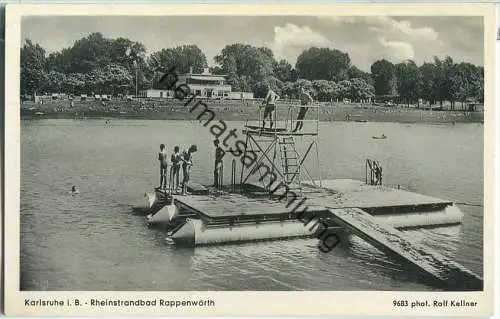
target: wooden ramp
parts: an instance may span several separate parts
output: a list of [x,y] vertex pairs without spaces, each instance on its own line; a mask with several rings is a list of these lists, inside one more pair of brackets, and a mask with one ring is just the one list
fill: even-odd
[[403,233],[387,225],[380,223],[372,216],[360,209],[354,208],[345,208],[343,209],[330,209],[333,218],[337,223],[382,251],[389,255],[395,256],[408,262],[417,268],[436,279],[445,286],[450,289],[473,291],[483,290],[483,279],[459,264],[453,261],[434,250],[429,247],[411,242]]

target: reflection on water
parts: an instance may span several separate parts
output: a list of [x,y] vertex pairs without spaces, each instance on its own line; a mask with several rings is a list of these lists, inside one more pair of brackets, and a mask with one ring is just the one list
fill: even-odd
[[[390,259],[357,237],[327,254],[319,252],[314,239],[288,240],[184,249],[166,243],[164,231],[146,228],[144,217],[130,212],[130,205],[158,184],[157,152],[160,144],[165,143],[169,153],[176,144],[184,148],[195,142],[198,147],[192,174],[199,183],[211,183],[214,151],[211,137],[206,128],[193,121],[143,121],[113,120],[111,127],[102,120],[73,121],[69,120],[22,121],[21,145],[21,289],[36,290],[427,290],[434,289],[421,283],[402,265]],[[482,204],[483,194],[483,126],[474,124],[449,126],[411,125],[384,123],[323,123],[320,128],[320,150],[321,174],[323,178],[355,178],[364,180],[364,159],[378,159],[384,167],[384,183],[401,186],[412,191],[457,201]],[[459,206],[464,213],[464,224],[458,227],[406,231],[415,240],[426,244],[482,275],[483,207]],[[81,190],[78,196],[67,195],[73,184]],[[388,135],[387,140],[372,140],[372,135]],[[227,122],[230,128],[240,128],[243,123]],[[226,158],[226,167],[230,167],[230,158]],[[314,173],[314,165],[307,168]],[[225,175],[226,184],[231,176]]]

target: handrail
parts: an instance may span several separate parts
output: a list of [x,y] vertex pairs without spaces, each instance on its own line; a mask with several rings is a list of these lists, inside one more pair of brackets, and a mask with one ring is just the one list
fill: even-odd
[[368,170],[370,173],[370,185],[382,185],[382,168],[378,161],[374,160],[366,159],[365,166],[365,181],[367,185],[368,183]]
[[[285,101],[278,101],[275,105],[274,112],[271,113],[271,117],[270,121],[273,122],[273,127],[269,128],[268,132],[274,132],[279,134],[280,130],[292,131],[294,127],[295,123],[302,123],[307,122],[316,123],[315,133],[318,134],[319,130],[320,112],[320,108],[323,106],[316,102],[314,102],[311,104],[303,105],[299,103],[288,103]],[[317,109],[315,118],[311,119],[294,119],[294,110],[295,108],[299,109],[304,108],[312,108]],[[265,105],[259,105],[259,114],[258,127],[261,127],[263,120],[263,113],[265,109]],[[280,108],[286,107],[287,111],[284,119],[280,119]]]
[[232,191],[235,192],[236,184],[236,161],[234,158],[232,161],[232,171],[231,175]]
[[224,163],[222,160],[221,163],[219,175],[219,180],[218,182],[219,190],[222,190],[223,184],[224,167]]

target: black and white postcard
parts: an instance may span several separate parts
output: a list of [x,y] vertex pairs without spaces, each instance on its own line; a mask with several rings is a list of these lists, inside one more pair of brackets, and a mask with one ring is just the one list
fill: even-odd
[[221,5],[7,5],[6,12],[5,270],[6,312],[13,315],[183,315],[284,316],[395,315],[488,316],[493,310],[494,207],[493,170],[495,83],[494,41],[496,33],[494,4],[426,5],[227,4]]

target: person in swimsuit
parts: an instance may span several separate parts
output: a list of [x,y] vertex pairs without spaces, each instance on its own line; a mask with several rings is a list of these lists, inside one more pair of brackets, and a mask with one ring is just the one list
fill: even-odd
[[221,173],[223,158],[225,154],[224,150],[220,147],[218,138],[214,141],[214,145],[216,148],[215,152],[214,179],[214,185],[216,188],[220,186],[219,184],[219,180],[221,177],[220,175]]
[[300,131],[303,127],[303,121],[307,112],[309,108],[308,106],[313,102],[313,99],[307,91],[303,88],[302,87],[300,96],[301,106],[297,117],[297,121],[295,129],[291,132],[296,132]]
[[189,149],[184,151],[181,156],[182,160],[183,177],[182,190],[182,195],[188,195],[187,189],[187,185],[189,181],[190,177],[190,170],[193,164],[192,161],[192,154],[197,151],[197,146],[195,145],[191,145]]
[[157,189],[163,190],[166,188],[167,182],[167,177],[168,155],[166,151],[165,146],[166,145],[162,144],[160,146],[160,151],[158,154],[158,159],[160,163],[160,185]]
[[276,102],[279,98],[279,96],[272,90],[271,90],[268,85],[268,91],[266,97],[264,98],[263,105],[265,105],[263,119],[262,129],[266,128],[265,127],[265,121],[268,116],[270,119],[270,127],[272,130],[273,124],[273,113],[275,113],[276,107]]
[[179,149],[179,145],[174,147],[174,152],[171,156],[172,170],[171,176],[172,180],[173,185],[174,183],[175,189],[174,187],[175,192],[177,192],[179,187],[179,179],[181,163],[182,163],[181,156]]
[[70,193],[73,195],[76,195],[80,193],[78,189],[77,189],[75,185],[73,185]]

